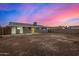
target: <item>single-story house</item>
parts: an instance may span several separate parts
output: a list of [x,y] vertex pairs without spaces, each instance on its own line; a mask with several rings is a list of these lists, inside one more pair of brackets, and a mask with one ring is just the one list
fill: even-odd
[[24,34],[28,33],[41,32],[45,32],[47,28],[41,25],[36,24],[38,23],[32,24],[23,23],[13,22],[9,22],[9,25],[7,26],[11,27],[11,34]]

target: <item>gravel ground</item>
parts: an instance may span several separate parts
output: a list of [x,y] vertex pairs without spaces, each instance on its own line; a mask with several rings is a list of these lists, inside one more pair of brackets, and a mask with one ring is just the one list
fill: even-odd
[[40,33],[42,34],[38,34],[26,35],[11,35],[13,36],[9,35],[8,35],[0,37],[0,55],[5,56],[79,56],[79,34],[67,34],[53,33],[43,33],[45,34]]

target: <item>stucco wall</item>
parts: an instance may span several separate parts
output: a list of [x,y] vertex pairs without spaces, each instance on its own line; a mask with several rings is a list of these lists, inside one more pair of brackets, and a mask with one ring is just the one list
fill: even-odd
[[11,30],[11,34],[16,34],[16,27],[12,27]]

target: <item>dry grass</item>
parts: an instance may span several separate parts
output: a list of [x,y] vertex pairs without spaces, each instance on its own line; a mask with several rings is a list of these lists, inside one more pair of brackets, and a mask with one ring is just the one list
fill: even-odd
[[58,55],[63,56],[65,55],[66,56],[71,56],[71,55],[75,56],[79,55],[79,36],[75,34],[76,35],[72,34],[73,35],[69,34],[56,34],[58,33],[51,34],[53,33],[49,34],[47,33],[45,34],[39,34],[29,35],[25,35],[11,36],[4,36],[0,38],[0,55],[4,55],[15,56],[60,56]]

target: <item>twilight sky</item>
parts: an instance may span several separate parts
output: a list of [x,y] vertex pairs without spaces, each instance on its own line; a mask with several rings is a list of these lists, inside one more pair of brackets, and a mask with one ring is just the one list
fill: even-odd
[[0,24],[5,25],[9,23],[7,22],[19,22],[26,23],[39,22],[37,23],[42,25],[49,26],[58,26],[62,25],[63,26],[68,25],[66,26],[75,25],[79,25],[79,4],[75,3],[77,4],[73,3],[69,4],[65,3],[61,4],[63,3],[56,3],[58,4],[54,3],[48,3],[50,4],[46,3],[34,3],[36,4],[32,3],[24,3],[26,4],[22,3],[15,3],[17,4],[13,3],[14,4],[10,3],[12,4],[8,3],[3,3],[5,4],[0,4]]

